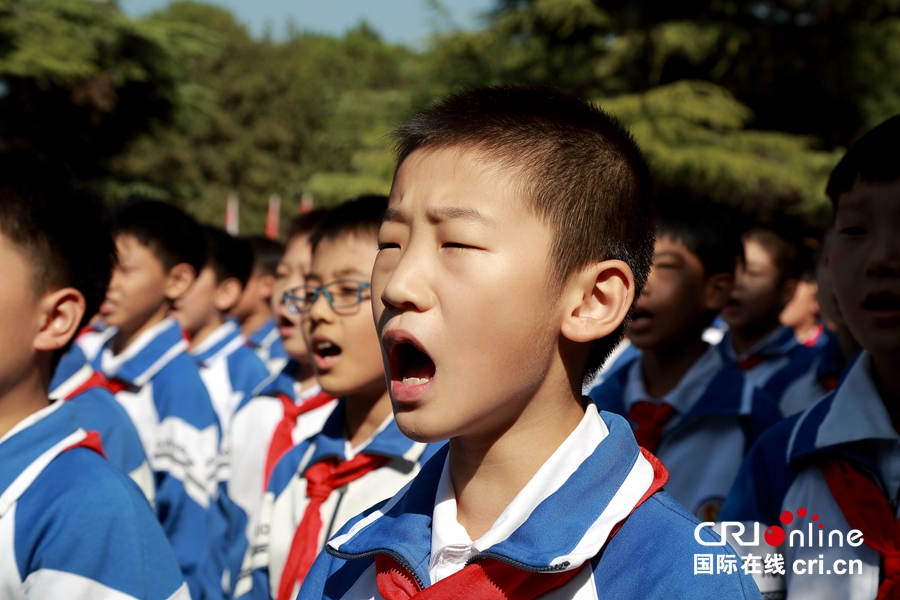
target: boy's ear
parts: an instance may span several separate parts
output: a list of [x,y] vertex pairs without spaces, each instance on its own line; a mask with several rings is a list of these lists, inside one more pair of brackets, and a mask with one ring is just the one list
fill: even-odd
[[40,328],[33,341],[34,350],[51,352],[64,348],[77,333],[86,309],[86,300],[80,291],[74,288],[69,287],[53,291],[43,296],[38,302],[41,314],[41,321]]
[[232,277],[223,281],[217,285],[214,300],[214,305],[216,309],[222,312],[226,312],[234,307],[239,301],[244,288],[236,277]]
[[634,277],[630,268],[625,262],[618,260],[610,260],[591,264],[572,276],[564,287],[561,298],[564,303],[564,315],[560,333],[573,342],[588,342],[605,337],[615,331],[625,319],[634,299]]
[[704,291],[704,309],[708,311],[714,311],[719,312],[724,308],[727,302],[734,283],[734,275],[730,273],[716,273],[706,280]]
[[177,300],[190,288],[197,276],[197,274],[192,266],[186,263],[179,263],[172,267],[167,274],[165,293],[166,298],[171,301]]
[[263,299],[270,299],[273,293],[275,282],[275,275],[262,275],[258,277],[257,284],[257,288],[259,293],[259,297]]

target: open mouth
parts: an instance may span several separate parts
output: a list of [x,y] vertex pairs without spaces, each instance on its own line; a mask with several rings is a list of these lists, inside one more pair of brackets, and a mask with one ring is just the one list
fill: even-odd
[[864,299],[863,308],[868,311],[879,312],[889,312],[900,311],[900,296],[890,293],[874,293],[869,295]]
[[282,315],[278,315],[277,320],[277,325],[280,336],[284,339],[286,339],[292,336],[296,328],[296,324],[284,316]]
[[435,373],[435,365],[432,359],[421,348],[409,341],[403,341],[392,345],[389,351],[389,356],[391,379],[405,386],[415,386],[427,384],[433,377]]
[[641,332],[648,328],[651,324],[653,316],[651,312],[639,306],[634,311],[629,325],[630,329],[635,332]]
[[342,351],[342,347],[329,340],[322,338],[314,338],[311,350],[317,367],[319,371],[326,371],[332,367],[338,361]]
[[106,298],[101,305],[98,312],[102,315],[106,315],[110,314],[114,311],[116,306],[114,302]]

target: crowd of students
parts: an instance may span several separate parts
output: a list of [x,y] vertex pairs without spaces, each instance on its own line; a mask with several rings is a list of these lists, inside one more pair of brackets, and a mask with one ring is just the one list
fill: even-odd
[[777,227],[742,227],[721,207],[676,196],[654,197],[648,167],[627,130],[604,112],[569,95],[541,88],[491,87],[451,95],[396,129],[397,167],[390,197],[366,196],[292,219],[284,245],[264,238],[239,238],[197,222],[172,204],[135,198],[110,212],[100,198],[75,187],[61,167],[19,154],[0,154],[0,443],[0,595],[4,598],[181,599],[522,598],[761,598],[900,598],[897,522],[900,454],[900,116],[863,135],[834,170],[827,189],[836,215],[813,260]]

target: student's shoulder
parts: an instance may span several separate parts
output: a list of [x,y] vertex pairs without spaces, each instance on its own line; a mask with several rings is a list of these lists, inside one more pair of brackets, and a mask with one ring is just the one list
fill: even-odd
[[[725,598],[761,598],[753,579],[741,572],[742,561],[729,545],[719,545],[721,538],[714,532],[702,525],[669,495],[663,491],[650,497],[627,519],[602,553],[592,560],[595,585],[613,596],[640,598],[658,597]],[[695,573],[698,559],[701,565],[712,564],[712,573]],[[726,567],[717,573],[717,565]],[[635,561],[634,556],[641,556],[641,561]]]
[[90,388],[68,400],[74,407],[79,424],[87,431],[96,431],[100,434],[105,451],[112,449],[121,455],[114,458],[124,461],[123,467],[137,468],[146,458],[137,429],[126,411],[110,392],[104,388]]
[[232,385],[235,390],[245,391],[248,395],[259,393],[262,387],[273,378],[265,364],[259,356],[248,347],[244,345],[237,348],[227,357],[229,375],[232,381]]
[[86,448],[73,448],[54,458],[19,499],[16,505],[15,550],[19,571],[24,575],[43,570],[61,581],[72,575],[74,583],[82,586],[95,586],[98,594],[108,588],[140,598],[168,598],[182,586],[177,563],[152,510],[137,486],[94,451]]
[[176,416],[201,428],[218,423],[207,388],[203,382],[195,362],[187,353],[180,353],[173,358],[150,379],[152,386],[154,400],[160,412],[160,417]]

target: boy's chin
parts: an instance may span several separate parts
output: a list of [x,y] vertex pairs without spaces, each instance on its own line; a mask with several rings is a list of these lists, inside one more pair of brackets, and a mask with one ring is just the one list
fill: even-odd
[[450,437],[446,432],[427,427],[416,416],[409,413],[394,411],[396,425],[404,436],[416,442],[423,443],[433,443],[445,441]]

